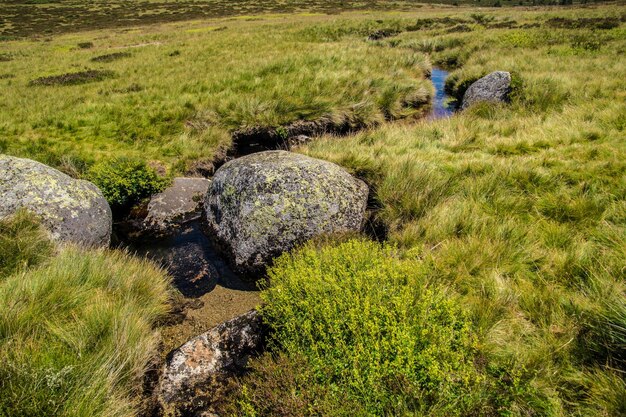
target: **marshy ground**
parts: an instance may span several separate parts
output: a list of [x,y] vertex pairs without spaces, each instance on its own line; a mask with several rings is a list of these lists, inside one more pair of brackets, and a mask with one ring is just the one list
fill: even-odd
[[[257,415],[519,415],[622,415],[626,413],[626,290],[625,286],[626,172],[626,7],[615,4],[535,8],[479,8],[368,2],[314,2],[302,9],[296,4],[239,2],[217,3],[54,3],[35,5],[7,3],[0,6],[0,152],[37,159],[77,177],[85,177],[93,164],[123,155],[142,159],[170,174],[209,173],[233,151],[233,139],[246,141],[263,135],[285,139],[297,124],[312,123],[343,134],[324,134],[292,150],[340,164],[371,187],[372,216],[389,244],[329,242],[323,248],[313,245],[284,260],[272,271],[275,286],[263,295],[270,324],[285,331],[276,335],[275,345],[283,348],[258,360],[222,409]],[[448,70],[447,94],[458,99],[472,82],[494,70],[511,71],[513,82],[509,104],[479,104],[445,119],[427,118],[435,92],[431,81],[441,83],[433,67]],[[187,306],[187,322],[160,329],[169,347],[259,302],[257,293],[244,291],[241,299],[233,298],[233,288],[218,284]],[[27,381],[32,369],[54,370],[55,379],[65,367],[53,357],[34,364],[25,356],[10,356],[11,345],[0,342],[0,353],[18,365],[0,369],[15,380]],[[110,415],[116,401],[132,411],[131,379],[120,377],[115,398],[76,390],[102,407],[95,413],[74,415]],[[406,301],[418,299],[417,306],[435,306],[448,320],[427,320],[426,351],[415,352],[414,326],[425,326]],[[62,352],[83,347],[53,325],[48,343]],[[152,343],[125,345],[124,354],[145,359],[155,349]],[[427,296],[405,291],[407,281],[430,285]],[[162,294],[141,304],[152,312],[164,308]],[[23,393],[1,385],[5,398],[24,398]],[[62,405],[67,391],[61,383],[52,398]],[[124,261],[116,255],[117,278],[124,283]],[[73,259],[60,258],[59,275]],[[35,409],[48,410],[49,402],[34,402]],[[158,271],[149,270],[153,280],[165,281]],[[132,371],[139,375],[143,362],[134,361]],[[13,275],[11,286],[29,281]],[[23,344],[33,337],[24,325]],[[36,268],[23,273],[44,278]],[[141,322],[144,340],[150,325]],[[77,375],[70,386],[83,387]],[[143,266],[132,263],[139,276]]]

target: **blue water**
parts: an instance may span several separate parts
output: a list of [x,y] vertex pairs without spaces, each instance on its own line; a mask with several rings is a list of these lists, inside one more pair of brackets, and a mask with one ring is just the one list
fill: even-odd
[[435,88],[435,94],[432,105],[431,111],[428,118],[432,120],[450,117],[455,112],[456,108],[454,101],[445,93],[445,81],[449,73],[447,71],[437,68],[433,68],[431,74],[431,80]]

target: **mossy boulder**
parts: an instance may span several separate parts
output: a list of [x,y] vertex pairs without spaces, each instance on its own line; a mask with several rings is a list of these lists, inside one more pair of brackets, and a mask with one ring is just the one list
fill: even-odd
[[53,239],[81,244],[87,246],[108,246],[111,234],[112,218],[110,207],[100,191],[95,185],[87,181],[74,179],[53,168],[32,160],[0,155],[0,219],[11,215],[20,209],[27,209],[40,217],[43,225],[50,233]]
[[501,71],[495,71],[480,79],[471,84],[464,94],[461,108],[465,109],[478,102],[508,102],[509,96],[511,89],[511,76],[509,72]]
[[236,271],[249,277],[263,272],[270,261],[280,254],[317,235],[360,230],[363,222],[368,196],[368,187],[339,166],[332,163],[285,151],[268,151],[253,154],[228,162],[217,171],[205,199],[204,206],[208,228],[219,245],[226,253]]

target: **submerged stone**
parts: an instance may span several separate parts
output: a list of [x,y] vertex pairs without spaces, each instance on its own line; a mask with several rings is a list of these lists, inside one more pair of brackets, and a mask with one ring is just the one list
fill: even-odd
[[285,151],[268,151],[250,155],[228,162],[217,171],[205,199],[205,210],[208,229],[226,253],[236,271],[247,276],[264,272],[266,266],[272,259],[299,244],[317,235],[360,230],[363,222],[368,196],[368,187],[336,164]]
[[99,189],[93,184],[87,181],[74,179],[53,168],[32,160],[0,155],[0,218],[12,215],[19,209],[27,209],[40,217],[42,224],[50,233],[53,240],[71,242],[89,246],[109,246],[112,224],[111,209]]
[[142,228],[145,231],[160,235],[169,233],[183,223],[189,220],[197,215],[201,206],[202,201],[207,191],[211,181],[204,178],[174,178],[172,185],[162,192],[151,197],[147,207],[147,215],[143,221]]

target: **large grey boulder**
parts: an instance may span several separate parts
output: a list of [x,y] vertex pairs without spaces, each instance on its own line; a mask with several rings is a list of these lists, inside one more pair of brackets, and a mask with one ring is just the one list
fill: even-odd
[[268,151],[249,155],[229,162],[217,170],[205,199],[204,206],[208,228],[228,256],[236,271],[247,276],[263,272],[266,266],[274,257],[319,234],[361,230],[368,197],[368,187],[339,166],[332,163],[285,151]]
[[506,102],[508,99],[511,87],[511,76],[509,72],[499,71],[495,71],[480,79],[473,83],[466,91],[463,98],[461,109],[465,109],[473,104],[483,101],[494,102]]
[[165,235],[170,233],[177,228],[183,223],[192,219],[197,216],[203,199],[206,194],[211,181],[205,178],[174,178],[172,184],[162,192],[151,197],[147,207],[147,214],[143,222],[142,228],[144,231],[159,235]]
[[44,226],[55,240],[76,243],[88,246],[109,246],[112,223],[112,215],[110,207],[99,189],[93,184],[87,181],[74,179],[53,168],[32,160],[0,155],[0,218],[11,215],[21,208],[27,209],[39,216]]
[[175,415],[182,410],[197,412],[207,408],[228,378],[241,373],[245,368],[250,357],[260,352],[264,345],[266,332],[260,316],[255,309],[221,324],[190,340],[169,354],[163,370],[157,392],[157,399],[167,415]]

